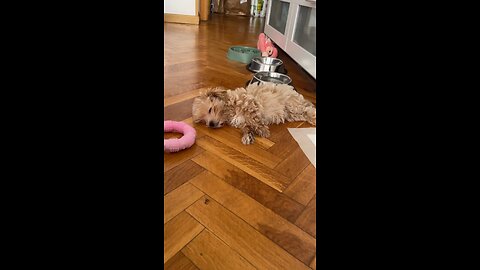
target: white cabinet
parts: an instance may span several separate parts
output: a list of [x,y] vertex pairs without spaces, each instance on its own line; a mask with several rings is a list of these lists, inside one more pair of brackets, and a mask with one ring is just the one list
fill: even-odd
[[196,16],[196,4],[197,6],[196,0],[165,0],[164,3],[164,13],[172,14],[187,15]]
[[274,41],[277,46],[281,48],[301,66],[311,75],[316,78],[316,0],[269,0],[268,5],[267,15],[264,33]]
[[199,24],[198,7],[198,0],[164,0],[164,22],[179,23],[195,24]]

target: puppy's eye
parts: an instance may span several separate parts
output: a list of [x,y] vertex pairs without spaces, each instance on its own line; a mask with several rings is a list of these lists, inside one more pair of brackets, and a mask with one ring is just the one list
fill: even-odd
[[211,113],[212,109],[211,107],[208,112]]

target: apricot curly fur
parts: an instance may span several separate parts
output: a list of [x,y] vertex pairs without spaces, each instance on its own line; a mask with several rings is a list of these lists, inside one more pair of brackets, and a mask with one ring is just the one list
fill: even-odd
[[250,85],[245,88],[238,88],[234,90],[229,90],[219,87],[207,89],[201,93],[199,97],[195,98],[193,103],[192,110],[193,119],[195,123],[205,122],[206,125],[213,128],[219,128],[226,124],[241,129],[243,133],[242,142],[245,144],[250,144],[254,142],[254,134],[264,137],[270,137],[269,125],[298,121],[306,121],[313,125],[316,125],[316,109],[313,104],[296,91],[292,86],[283,84],[277,85],[270,83],[259,84],[261,85],[254,84]]

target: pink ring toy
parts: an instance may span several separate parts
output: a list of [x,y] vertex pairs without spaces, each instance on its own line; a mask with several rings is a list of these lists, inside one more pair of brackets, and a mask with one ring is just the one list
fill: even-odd
[[194,144],[196,136],[196,132],[194,128],[183,122],[169,121],[164,121],[164,132],[178,132],[183,134],[182,138],[174,139],[164,139],[164,151],[171,153],[172,152],[177,152],[185,149],[190,147]]

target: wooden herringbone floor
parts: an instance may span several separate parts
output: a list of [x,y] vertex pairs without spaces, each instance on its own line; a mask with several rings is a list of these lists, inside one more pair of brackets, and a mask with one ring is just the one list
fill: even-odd
[[[230,88],[243,87],[252,76],[243,64],[226,59],[226,50],[233,45],[256,46],[256,40],[263,27],[263,20],[244,17],[214,15],[210,20],[199,25],[164,24],[165,48],[165,85],[164,104],[165,120],[185,121],[197,129],[197,139],[194,146],[178,153],[164,154],[164,263],[166,269],[289,269],[316,269],[316,174],[315,169],[288,132],[286,127],[312,127],[307,123],[299,122],[270,126],[271,136],[267,139],[257,138],[255,144],[246,146],[242,144],[240,131],[229,127],[218,129],[209,129],[203,125],[193,124],[191,118],[191,107],[193,99],[202,87],[223,86]],[[279,58],[283,60],[296,89],[308,99],[315,102],[315,81],[296,65],[288,56],[281,52]],[[180,137],[180,134],[165,134],[165,138]]]

